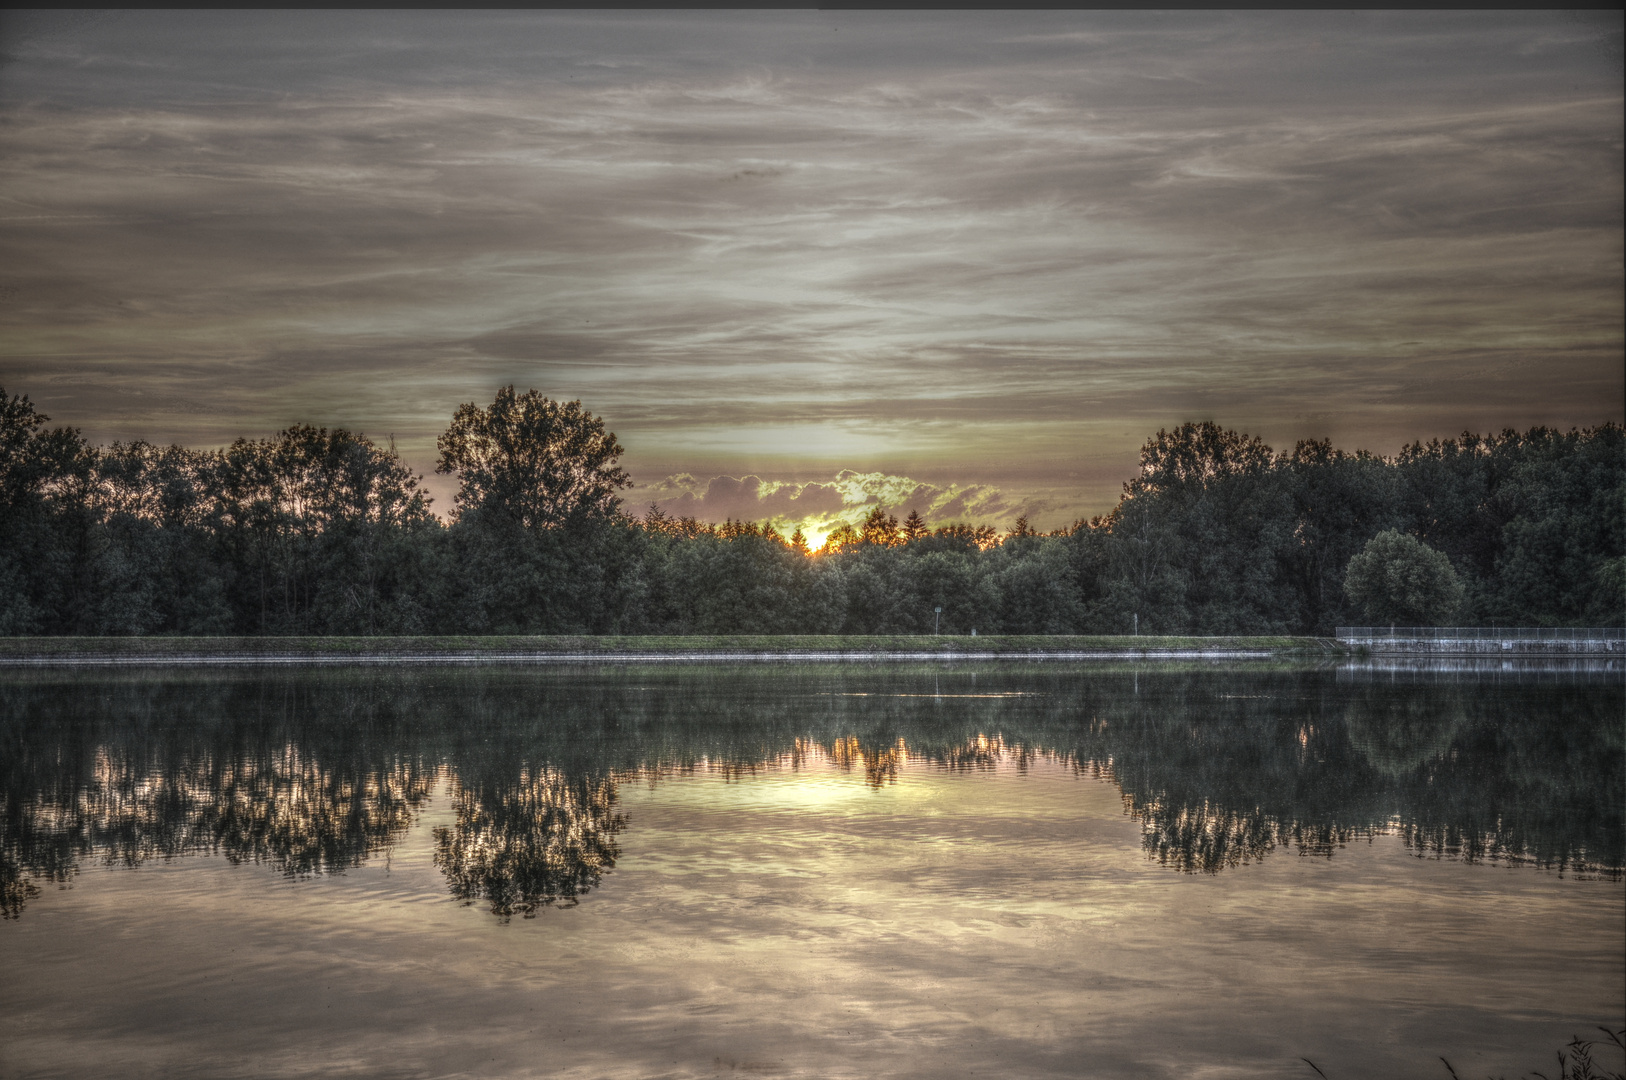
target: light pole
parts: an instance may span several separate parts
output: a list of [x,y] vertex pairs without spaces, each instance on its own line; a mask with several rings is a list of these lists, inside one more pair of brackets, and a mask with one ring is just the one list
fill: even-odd
[[940,622],[941,606],[936,606],[934,609],[934,636],[938,635],[939,624]]
[[1138,636],[1138,613],[1134,613],[1132,617],[1133,619],[1133,632],[1134,636]]

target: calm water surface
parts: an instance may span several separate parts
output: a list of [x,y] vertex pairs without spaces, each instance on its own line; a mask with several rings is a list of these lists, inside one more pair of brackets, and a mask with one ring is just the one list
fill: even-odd
[[1070,665],[1026,667],[662,667],[0,673],[0,907],[0,1076],[694,1077],[724,1075],[853,1076],[1298,1077],[1395,1077],[1483,1077],[1547,1069],[1569,1038],[1626,1025],[1626,760],[1621,669],[1409,670]]

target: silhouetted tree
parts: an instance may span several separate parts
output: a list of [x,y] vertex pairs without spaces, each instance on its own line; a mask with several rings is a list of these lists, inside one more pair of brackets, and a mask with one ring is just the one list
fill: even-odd
[[897,519],[886,512],[884,508],[877,506],[871,510],[862,523],[859,530],[861,541],[866,544],[891,547],[903,542]]
[[457,513],[504,514],[525,528],[556,526],[588,517],[609,517],[619,506],[615,491],[631,486],[630,477],[615,464],[623,450],[601,420],[582,409],[580,401],[558,403],[531,390],[518,396],[510,385],[499,390],[491,406],[482,408],[472,403],[461,405],[437,443],[440,454],[435,471],[458,474]]
[[851,524],[843,523],[827,535],[821,551],[827,554],[834,554],[861,543],[861,538],[858,532]]

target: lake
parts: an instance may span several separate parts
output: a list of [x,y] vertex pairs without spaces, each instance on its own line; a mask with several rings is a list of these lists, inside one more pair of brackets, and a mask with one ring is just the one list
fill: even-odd
[[0,1076],[535,1077],[885,1076],[1290,1077],[1390,1077],[1485,1077],[1555,1071],[1555,1050],[1626,1025],[1626,682],[1618,662],[1517,666],[1138,664],[487,666],[414,668],[41,670],[1,672]]

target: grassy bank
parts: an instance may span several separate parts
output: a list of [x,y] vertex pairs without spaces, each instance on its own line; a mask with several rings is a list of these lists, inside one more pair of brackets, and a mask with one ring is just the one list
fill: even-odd
[[1347,651],[1332,639],[1278,636],[1236,637],[1139,636],[910,636],[688,635],[682,636],[472,636],[365,637],[0,637],[0,663],[85,660],[140,661],[295,659],[386,661],[390,659],[527,659],[615,657],[727,657],[860,656],[914,658],[924,655],[997,657],[1234,654],[1282,656],[1333,656]]

